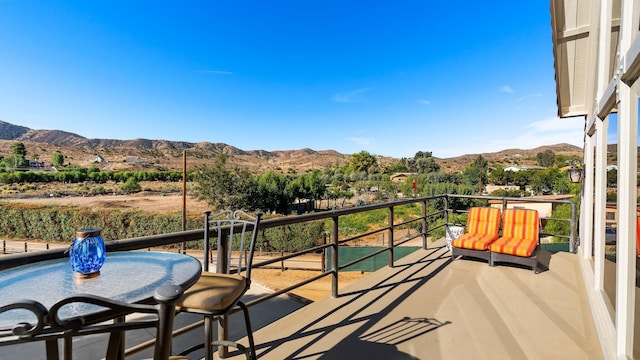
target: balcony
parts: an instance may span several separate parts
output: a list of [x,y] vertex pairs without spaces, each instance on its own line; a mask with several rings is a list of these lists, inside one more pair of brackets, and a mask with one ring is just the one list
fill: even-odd
[[[332,291],[335,296],[328,296],[305,306],[284,295],[303,283],[297,284],[277,292],[266,292],[255,286],[247,296],[254,327],[258,357],[262,359],[428,359],[494,358],[503,359],[601,359],[603,355],[587,297],[578,257],[570,251],[543,250],[539,258],[544,271],[536,275],[529,269],[511,265],[490,266],[485,262],[468,259],[452,260],[441,238],[401,259],[368,275],[355,283],[340,288],[335,270],[320,271],[311,281],[326,276],[333,278]],[[263,226],[268,228],[321,219],[333,219],[331,242],[309,251],[331,248],[338,253],[342,246],[367,234],[346,238],[338,236],[339,217],[360,212],[389,209],[389,226],[375,231],[389,234],[393,246],[401,246],[412,240],[426,240],[428,235],[442,225],[427,227],[432,217],[447,222],[449,214],[460,211],[449,206],[450,201],[465,199],[461,196],[444,195],[264,221]],[[202,231],[187,232],[111,242],[109,250],[133,250],[147,247],[201,239]],[[42,355],[43,345],[32,343],[4,348],[0,357],[37,357]],[[48,257],[60,256],[58,249],[36,254],[0,257],[0,268]],[[106,339],[80,339],[74,344],[76,354],[102,354]],[[407,205],[422,206],[422,216],[396,223],[393,215],[396,208]],[[420,224],[422,231],[404,238],[393,239],[394,230],[414,223]],[[178,351],[201,339],[200,334],[178,336],[173,347]],[[298,253],[255,265],[259,267],[294,258],[302,254]],[[136,333],[129,335],[128,346],[150,338]],[[195,320],[181,313],[178,317],[178,327]],[[574,248],[574,236],[569,235],[566,248]],[[519,199],[500,198],[504,206]],[[149,352],[142,352],[129,358],[149,357]],[[352,263],[331,266],[339,270],[354,264]],[[244,333],[230,333],[231,338],[242,338]],[[473,201],[486,201],[493,198],[483,197]],[[391,246],[380,253],[387,253],[395,247]],[[231,359],[244,358],[232,353]],[[202,354],[194,353],[193,359]]]

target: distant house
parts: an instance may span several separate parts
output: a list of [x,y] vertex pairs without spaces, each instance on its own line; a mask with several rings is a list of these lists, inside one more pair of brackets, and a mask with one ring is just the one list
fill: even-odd
[[512,165],[505,168],[504,167],[504,171],[509,171],[516,172],[522,170],[540,170],[545,169],[544,167],[531,165],[524,165],[522,166]]
[[520,190],[520,186],[516,185],[493,185],[489,184],[485,186],[485,191],[489,194],[490,194],[495,191],[500,190],[511,191],[516,190]]
[[36,160],[29,160],[29,168],[43,168],[44,166],[44,162]]
[[91,161],[91,163],[108,163],[108,161],[106,159],[99,155],[96,155]]
[[124,160],[125,163],[142,165],[146,165],[150,163],[146,160],[138,157],[131,157]]
[[390,181],[396,183],[401,183],[405,182],[408,177],[414,174],[410,173],[395,173],[390,176]]

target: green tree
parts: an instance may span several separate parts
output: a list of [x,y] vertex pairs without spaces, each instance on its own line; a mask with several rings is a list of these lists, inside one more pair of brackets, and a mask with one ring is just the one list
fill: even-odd
[[536,155],[537,161],[540,166],[547,167],[553,166],[555,162],[555,153],[551,150],[550,149],[541,152]]
[[409,172],[409,170],[407,166],[406,165],[406,158],[405,160],[404,158],[399,161],[393,163],[386,167],[384,171],[386,174],[390,174],[399,173]]
[[555,177],[555,179],[553,182],[553,192],[557,194],[569,194],[571,191],[570,182],[567,176],[557,176],[559,177]]
[[478,185],[480,190],[484,187],[482,186],[487,183],[487,175],[488,163],[486,159],[480,155],[474,159],[471,165],[463,170],[463,179],[465,184],[470,185]]
[[488,179],[492,184],[501,185],[506,185],[508,181],[508,171],[504,171],[504,167],[499,166],[494,169],[488,174]]
[[378,165],[376,157],[368,152],[364,150],[352,155],[350,165],[350,169],[354,172],[358,172],[373,173],[378,171]]
[[10,165],[12,165],[14,169],[18,167],[28,166],[28,162],[26,158],[27,153],[25,145],[21,142],[17,142],[12,144],[13,164]]
[[63,166],[64,160],[64,155],[59,152],[54,152],[52,155],[52,162],[53,166],[59,167]]
[[127,192],[136,192],[142,190],[141,186],[135,177],[129,177],[121,187],[121,190]]
[[436,163],[434,158],[430,156],[426,157],[423,157],[415,159],[415,164],[416,168],[419,173],[429,173],[436,172],[440,170],[440,166]]
[[215,158],[213,166],[203,165],[196,167],[194,178],[196,183],[194,187],[198,194],[198,198],[204,200],[216,210],[229,209],[244,209],[250,211],[256,210],[254,201],[257,188],[254,180],[247,171],[236,168],[231,171],[226,168],[226,163],[228,156],[224,154],[220,154]]
[[256,179],[257,188],[254,206],[265,211],[275,211],[282,214],[286,213],[288,206],[293,201],[293,195],[291,191],[289,191],[291,188],[287,186],[287,181],[284,175],[271,172],[259,175]]
[[609,170],[608,169],[606,179],[607,177],[607,186],[610,187],[617,187],[617,169],[613,168]]
[[17,142],[12,144],[12,151],[13,155],[19,156],[23,158],[25,158],[27,154],[26,148],[24,144],[21,142]]
[[440,170],[440,166],[436,163],[434,158],[432,156],[432,152],[426,151],[417,151],[413,158],[407,159],[401,159],[402,162],[404,162],[409,172],[414,172],[425,173],[436,172]]
[[[570,234],[570,221],[553,220],[549,220],[544,230],[545,234],[556,235],[565,235],[565,236]],[[567,204],[563,204],[558,206],[552,211],[551,218],[562,219],[570,219],[571,215],[571,206]],[[567,242],[568,239],[554,236],[553,239],[554,242]]]

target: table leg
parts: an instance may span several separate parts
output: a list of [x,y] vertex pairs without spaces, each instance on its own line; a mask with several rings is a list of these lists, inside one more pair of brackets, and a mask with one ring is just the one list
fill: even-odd
[[58,345],[58,340],[56,339],[45,340],[46,354],[46,359],[49,360],[58,360],[59,358]]
[[159,303],[159,311],[158,326],[156,334],[156,344],[154,354],[154,360],[168,360],[171,354],[173,325],[175,313],[175,304],[179,298],[183,294],[183,290],[180,286],[170,285],[166,285],[157,289],[154,295],[154,299]]
[[[107,349],[106,360],[124,360],[124,331],[112,331],[109,336],[109,340]],[[125,321],[125,317],[121,316],[114,319],[114,323],[120,323]]]
[[68,360],[72,360],[73,356],[72,357],[73,349],[72,337],[68,336],[67,336],[63,338],[63,359]]

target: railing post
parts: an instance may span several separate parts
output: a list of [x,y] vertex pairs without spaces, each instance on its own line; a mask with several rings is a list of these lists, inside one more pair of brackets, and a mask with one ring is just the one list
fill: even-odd
[[332,260],[333,273],[332,276],[332,295],[334,298],[338,297],[338,277],[339,261],[338,253],[339,243],[338,239],[339,235],[339,226],[338,228],[339,221],[339,217],[335,215],[332,219],[332,241],[333,245]]
[[6,240],[3,240],[3,254],[6,254]]
[[394,264],[394,210],[393,206],[388,207],[388,224],[389,228],[388,232],[389,236],[388,249],[389,249],[388,256],[388,266],[393,268]]
[[570,230],[570,247],[569,251],[572,253],[576,253],[576,204],[572,202],[571,205],[571,209]]
[[449,205],[449,199],[448,195],[445,195],[444,198],[444,210],[445,230],[445,239],[446,237],[447,231],[449,224],[449,210],[450,212]]
[[421,205],[422,205],[422,221],[421,219],[422,225],[422,246],[425,250],[428,248],[427,237],[428,230],[427,225],[426,215],[427,213],[427,202],[428,201],[424,200]]
[[449,224],[449,200],[448,196],[445,196],[444,199],[444,207],[445,225],[448,226]]
[[28,251],[28,244],[26,240],[24,243],[24,252],[27,253]]
[[[321,273],[325,273],[326,271],[326,249],[327,248],[323,249],[321,256]],[[326,231],[323,235],[323,245],[326,245],[327,243],[327,235]]]
[[205,218],[204,219],[204,260],[203,258],[204,271],[208,271],[209,269],[209,257],[210,251],[209,228],[209,219],[211,212],[212,211],[204,211]]
[[[284,260],[281,260],[281,272],[284,272],[285,271]],[[284,251],[281,251],[281,257],[284,257]]]

